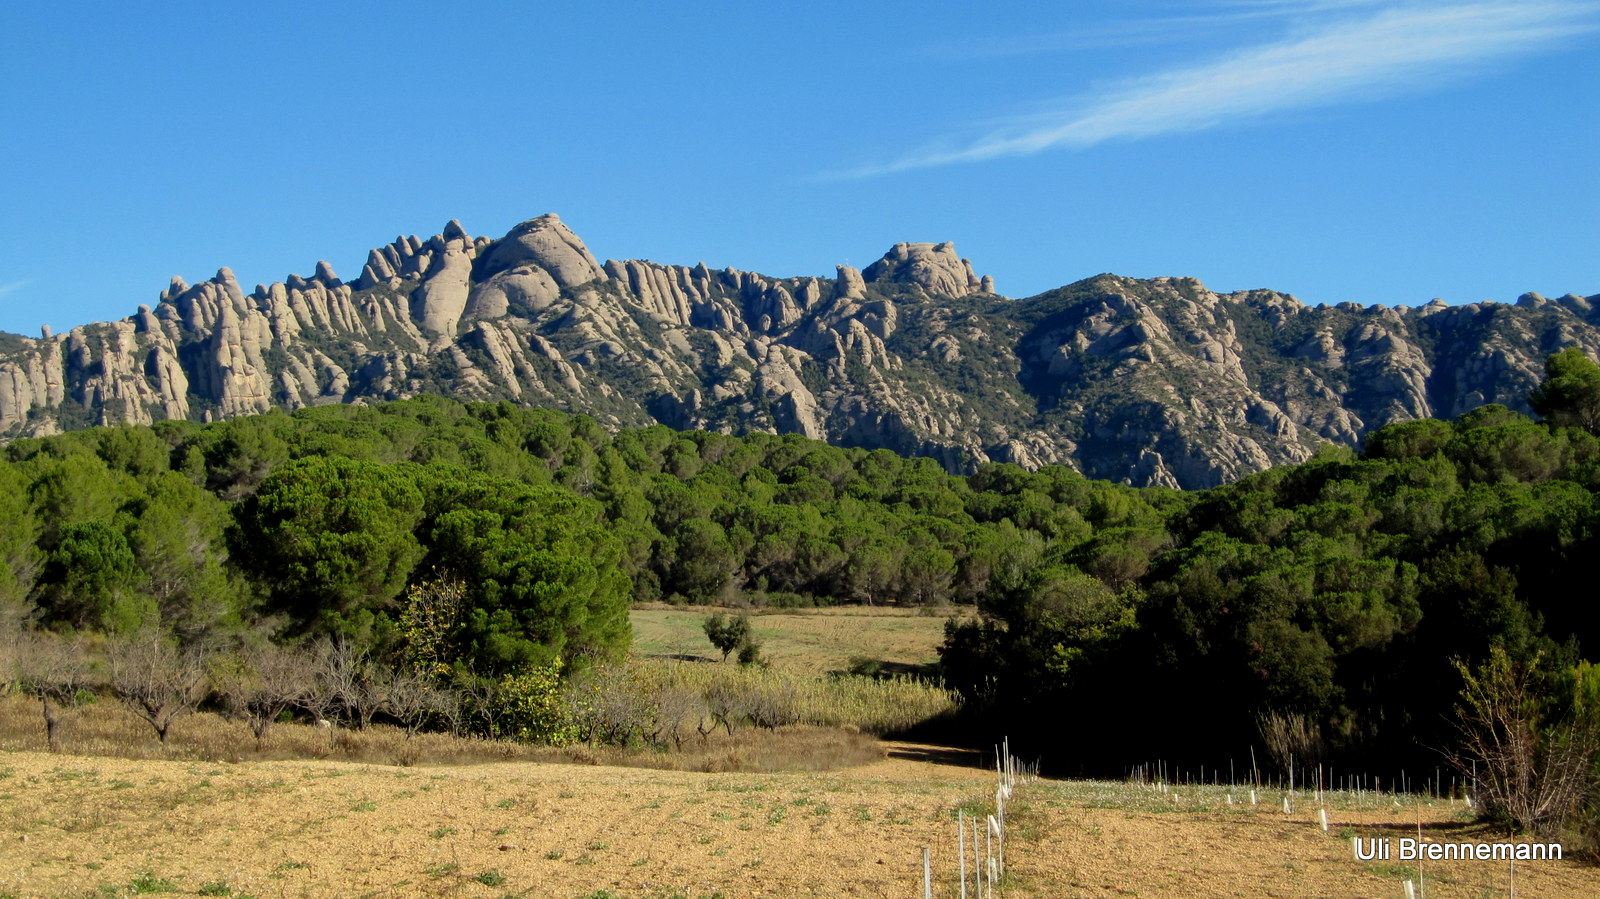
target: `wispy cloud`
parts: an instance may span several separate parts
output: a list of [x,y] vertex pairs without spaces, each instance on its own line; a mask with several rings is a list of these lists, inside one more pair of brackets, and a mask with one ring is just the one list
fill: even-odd
[[1327,12],[1280,40],[1239,50],[1202,64],[1117,83],[1095,93],[1070,98],[1053,111],[1013,120],[971,142],[927,149],[888,163],[859,169],[847,175],[861,177],[911,169],[1034,154],[1051,148],[1080,148],[1110,141],[1196,131],[1275,113],[1371,99],[1425,88],[1476,73],[1492,63],[1534,52],[1562,39],[1596,30],[1600,4],[1592,0],[1498,0],[1388,4],[1374,12],[1372,0],[1234,0],[1233,8],[1288,13]]
[[981,59],[1032,56],[1208,40],[1251,23],[1304,19],[1323,14],[1389,3],[1394,0],[1218,0],[1200,5],[1199,11],[1181,15],[1163,14],[1137,19],[1120,19],[1050,31],[990,37],[968,37],[960,41],[935,45],[924,50],[928,55],[954,59]]
[[31,283],[31,279],[26,279],[3,284],[0,284],[0,301],[4,300],[11,294],[23,288]]

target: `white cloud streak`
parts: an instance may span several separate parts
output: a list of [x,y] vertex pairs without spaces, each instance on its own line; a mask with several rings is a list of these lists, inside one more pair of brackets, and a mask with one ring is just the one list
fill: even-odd
[[1142,19],[1118,20],[1056,31],[986,38],[968,38],[958,43],[941,44],[927,49],[929,55],[957,59],[982,59],[1060,54],[1212,39],[1219,33],[1262,21],[1302,19],[1329,12],[1394,2],[1388,0],[1219,0],[1207,6],[1207,11],[1184,15],[1165,15]]
[[[858,169],[848,176],[863,177],[905,170],[1028,155],[1055,148],[1082,148],[1105,142],[1192,132],[1281,112],[1370,100],[1469,76],[1498,61],[1535,52],[1559,40],[1595,31],[1598,4],[1590,0],[1489,0],[1485,2],[1411,3],[1322,23],[1277,42],[1247,48],[1200,65],[1122,82],[1095,94],[1073,98],[1066,108],[1017,120],[966,145],[921,151],[890,163]],[[1270,2],[1261,5],[1303,9],[1310,5]],[[1356,9],[1368,3],[1345,4]]]
[[0,300],[3,300],[11,294],[21,289],[31,283],[31,279],[25,279],[4,284],[0,284]]

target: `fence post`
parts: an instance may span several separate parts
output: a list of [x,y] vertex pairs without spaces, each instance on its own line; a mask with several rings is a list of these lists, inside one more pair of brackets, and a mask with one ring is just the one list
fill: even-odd
[[923,873],[924,899],[932,899],[931,866],[930,851],[928,847],[923,847],[922,851],[923,861]]
[[997,825],[998,861],[999,870],[1003,874],[1005,870],[1005,833],[1004,814],[1003,808]]
[[973,839],[974,871],[975,877],[976,899],[982,899],[983,893],[980,857],[980,847],[977,823],[975,818],[975,824],[971,831]]
[[958,809],[958,840],[960,899],[966,899],[966,883],[965,876],[966,872],[965,857],[965,837],[964,810]]
[[989,826],[985,828],[985,869],[988,880],[988,892],[992,895],[994,885],[993,880],[994,863],[993,852],[993,816],[989,816],[988,820]]

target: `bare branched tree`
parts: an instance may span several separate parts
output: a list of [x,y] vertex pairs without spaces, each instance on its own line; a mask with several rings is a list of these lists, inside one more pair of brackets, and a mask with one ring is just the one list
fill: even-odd
[[151,725],[165,752],[171,726],[176,719],[195,710],[207,694],[206,669],[207,652],[200,646],[179,647],[169,635],[157,629],[146,629],[133,634],[113,639],[107,643],[106,652],[110,670],[110,685],[115,696],[141,718]]
[[327,681],[313,656],[308,656],[305,687],[297,696],[295,705],[308,714],[317,727],[330,727],[337,716],[338,698]]
[[455,691],[462,705],[462,716],[470,730],[483,735],[497,736],[505,730],[505,711],[497,700],[498,691],[496,681],[478,676],[460,679],[455,685]]
[[440,685],[423,670],[397,672],[388,682],[384,698],[383,711],[397,720],[405,728],[408,739],[429,722],[438,722],[455,731],[458,727],[462,704],[455,693]]
[[747,713],[755,725],[772,730],[797,723],[800,718],[799,694],[793,681],[785,680],[779,683],[770,684],[750,690],[747,700]]
[[341,722],[364,730],[383,703],[387,679],[384,672],[371,660],[368,650],[341,637],[319,639],[311,648],[310,669],[312,683],[300,704],[320,722]]
[[20,633],[11,648],[17,686],[21,692],[38,700],[41,704],[49,752],[60,752],[58,729],[64,712],[78,707],[83,692],[90,683],[91,667],[81,640],[63,638],[51,633],[28,630]]
[[689,728],[697,729],[705,724],[708,715],[704,698],[699,691],[671,684],[660,687],[656,697],[657,708],[651,742],[657,745],[663,745],[669,740],[675,750],[680,750]]
[[1537,656],[1531,664],[1518,664],[1497,646],[1484,666],[1474,671],[1458,660],[1454,663],[1465,681],[1456,711],[1461,740],[1458,748],[1447,755],[1455,768],[1467,775],[1477,774],[1476,792],[1486,812],[1519,828],[1543,835],[1553,835],[1578,811],[1597,785],[1592,761],[1600,747],[1600,717],[1582,706],[1581,694],[1574,699],[1575,707],[1548,721],[1536,685]]
[[635,737],[648,735],[658,710],[651,697],[630,682],[626,668],[599,667],[586,672],[569,687],[566,698],[569,712],[581,738],[592,744],[596,742],[625,745]]
[[228,709],[246,721],[259,749],[267,731],[283,712],[300,703],[312,686],[307,654],[268,642],[244,647],[234,652],[213,659],[211,670],[212,684]]
[[[716,678],[707,686],[703,695],[709,717],[713,723],[723,726],[729,736],[733,735],[735,726],[745,717],[745,703],[743,695],[729,682]],[[708,735],[711,728],[701,729],[702,740]]]
[[387,667],[368,658],[361,662],[351,688],[345,695],[344,704],[350,719],[358,730],[366,730],[370,725],[374,716],[388,704],[397,675]]

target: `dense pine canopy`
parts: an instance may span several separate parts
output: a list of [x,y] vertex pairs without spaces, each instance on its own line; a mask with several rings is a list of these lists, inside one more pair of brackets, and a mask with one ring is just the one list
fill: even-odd
[[156,624],[187,640],[332,635],[359,641],[377,654],[399,652],[406,591],[444,580],[461,585],[464,610],[440,653],[491,677],[557,661],[579,667],[626,652],[630,601],[689,603],[970,605],[980,614],[950,626],[940,674],[966,694],[976,720],[1044,739],[1064,761],[1111,765],[1164,752],[1214,760],[1247,752],[1265,716],[1303,715],[1329,758],[1406,757],[1448,739],[1447,717],[1461,683],[1451,661],[1481,662],[1493,647],[1567,671],[1600,639],[1600,609],[1572,589],[1596,551],[1600,441],[1583,426],[1592,371],[1558,356],[1538,399],[1545,423],[1490,405],[1450,422],[1417,420],[1374,433],[1361,454],[1329,448],[1315,459],[1200,493],[1126,487],[1059,468],[987,464],[969,478],[947,474],[937,463],[784,436],[677,432],[661,426],[609,434],[585,416],[426,397],[376,406],[324,406],[203,425],[182,422],[77,432],[9,444],[0,463],[0,601],[53,629],[126,633]]

